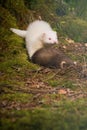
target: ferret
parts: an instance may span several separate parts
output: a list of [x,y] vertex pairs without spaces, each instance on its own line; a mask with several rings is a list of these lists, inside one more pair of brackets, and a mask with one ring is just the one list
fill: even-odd
[[71,67],[75,67],[76,66],[76,62],[74,62],[63,52],[57,48],[56,48],[53,46],[47,46],[49,47],[44,47],[36,51],[32,57],[32,62],[39,65],[51,68],[55,68],[53,69],[58,68],[62,68],[60,69]]
[[44,46],[44,43],[48,44],[46,43],[51,44],[58,43],[58,39],[56,31],[53,31],[53,30],[50,25],[50,24],[42,20],[37,20],[29,24],[28,28],[26,29],[28,30],[22,30],[11,28],[11,31],[24,38],[25,38],[26,43],[26,47],[30,58],[31,59],[34,53],[38,50]]
[[[73,65],[74,63],[73,61],[64,54],[58,49],[54,48],[53,45],[54,44],[58,44],[58,41],[57,32],[53,31],[53,30],[49,24],[49,23],[46,22],[41,20],[42,21],[37,20],[31,23],[30,24],[27,29],[28,30],[22,30],[11,28],[11,31],[24,38],[25,38],[26,43],[26,47],[30,58],[33,63],[43,66],[53,68],[64,68],[66,66]],[[44,44],[48,44],[49,46],[47,47],[44,46]],[[50,46],[51,44],[52,46]]]

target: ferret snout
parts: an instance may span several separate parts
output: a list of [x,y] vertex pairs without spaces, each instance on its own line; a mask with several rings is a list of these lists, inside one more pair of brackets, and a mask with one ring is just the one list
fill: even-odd
[[73,65],[77,65],[77,62],[76,61],[72,62],[75,64]]
[[67,61],[62,61],[60,65],[61,67],[62,70],[67,63],[65,62]]
[[58,44],[58,40],[56,40],[52,42],[55,44]]
[[60,65],[61,69],[71,66],[71,67],[75,67],[77,64],[77,62],[64,61],[61,61]]

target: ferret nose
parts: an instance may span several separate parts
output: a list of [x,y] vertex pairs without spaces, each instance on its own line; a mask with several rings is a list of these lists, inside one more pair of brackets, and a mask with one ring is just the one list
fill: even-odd
[[54,41],[54,43],[58,44],[58,41]]

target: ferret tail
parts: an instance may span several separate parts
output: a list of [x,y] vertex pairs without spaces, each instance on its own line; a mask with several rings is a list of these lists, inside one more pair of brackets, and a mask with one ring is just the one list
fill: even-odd
[[26,35],[27,31],[23,30],[16,29],[14,28],[10,28],[11,31],[20,36],[24,38],[26,37]]

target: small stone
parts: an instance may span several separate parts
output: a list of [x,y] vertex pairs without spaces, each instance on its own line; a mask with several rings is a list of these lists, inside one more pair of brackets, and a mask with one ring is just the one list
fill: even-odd
[[87,47],[87,43],[85,43],[85,47]]
[[63,48],[64,49],[68,48],[64,45]]

